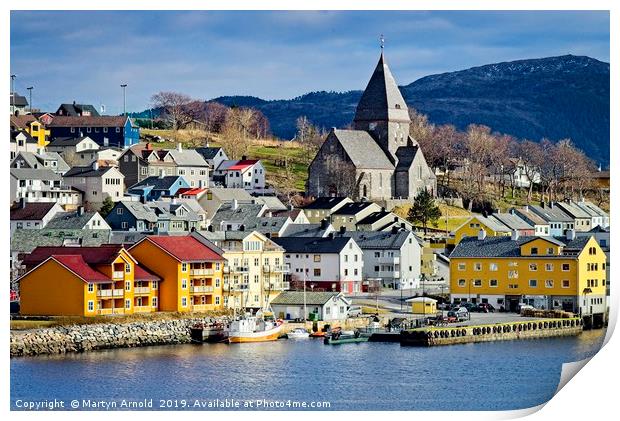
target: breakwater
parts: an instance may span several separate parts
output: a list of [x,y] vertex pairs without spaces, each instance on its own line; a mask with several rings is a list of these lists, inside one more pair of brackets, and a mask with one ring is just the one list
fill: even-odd
[[433,346],[483,342],[542,338],[579,335],[583,330],[583,321],[579,318],[546,318],[542,319],[503,323],[453,327],[431,327],[408,330],[401,332],[400,341],[401,345],[420,346],[428,347]]
[[191,318],[189,319],[159,320],[122,323],[88,324],[46,328],[23,331],[10,331],[10,357],[46,354],[57,354],[115,348],[123,348],[170,344],[182,344],[190,342],[190,327],[199,322],[208,323],[211,318]]

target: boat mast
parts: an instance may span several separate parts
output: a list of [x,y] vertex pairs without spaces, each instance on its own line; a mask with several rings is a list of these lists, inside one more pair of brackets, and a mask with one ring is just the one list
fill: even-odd
[[307,319],[306,297],[306,259],[304,256],[304,263],[303,282],[303,294],[304,312],[304,324]]

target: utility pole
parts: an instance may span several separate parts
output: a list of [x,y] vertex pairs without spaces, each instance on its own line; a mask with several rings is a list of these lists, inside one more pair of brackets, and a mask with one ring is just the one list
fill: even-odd
[[15,74],[11,74],[10,76],[11,82],[11,90],[10,94],[11,102],[11,113],[12,115],[15,111],[15,100],[14,81],[16,77],[16,75]]
[[32,106],[32,94],[33,86],[29,87],[27,89],[29,92],[29,106],[30,112],[31,114],[33,109]]
[[126,116],[126,90],[127,84],[121,84],[120,86],[123,90],[123,115]]

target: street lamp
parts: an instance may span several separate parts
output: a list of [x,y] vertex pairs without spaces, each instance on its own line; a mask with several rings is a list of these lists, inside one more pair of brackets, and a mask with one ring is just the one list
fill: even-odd
[[31,86],[26,89],[29,91],[29,103],[30,113],[32,113],[32,94],[33,86]]
[[123,115],[126,116],[126,90],[127,84],[121,84],[120,86],[123,90]]

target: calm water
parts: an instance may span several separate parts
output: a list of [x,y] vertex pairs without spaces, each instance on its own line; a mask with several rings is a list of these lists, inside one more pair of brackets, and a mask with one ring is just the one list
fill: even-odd
[[282,340],[270,343],[232,345],[216,344],[165,346],[104,351],[70,355],[15,358],[11,360],[11,407],[16,410],[15,400],[58,400],[86,399],[111,401],[153,399],[154,410],[159,406],[159,399],[185,400],[187,405],[217,399],[255,400],[330,401],[330,410],[501,410],[525,408],[541,404],[552,397],[558,385],[562,363],[576,361],[594,355],[601,345],[604,337],[604,330],[584,332],[576,337],[460,345],[432,348],[413,348],[387,343],[369,343],[326,346],[319,340]]

